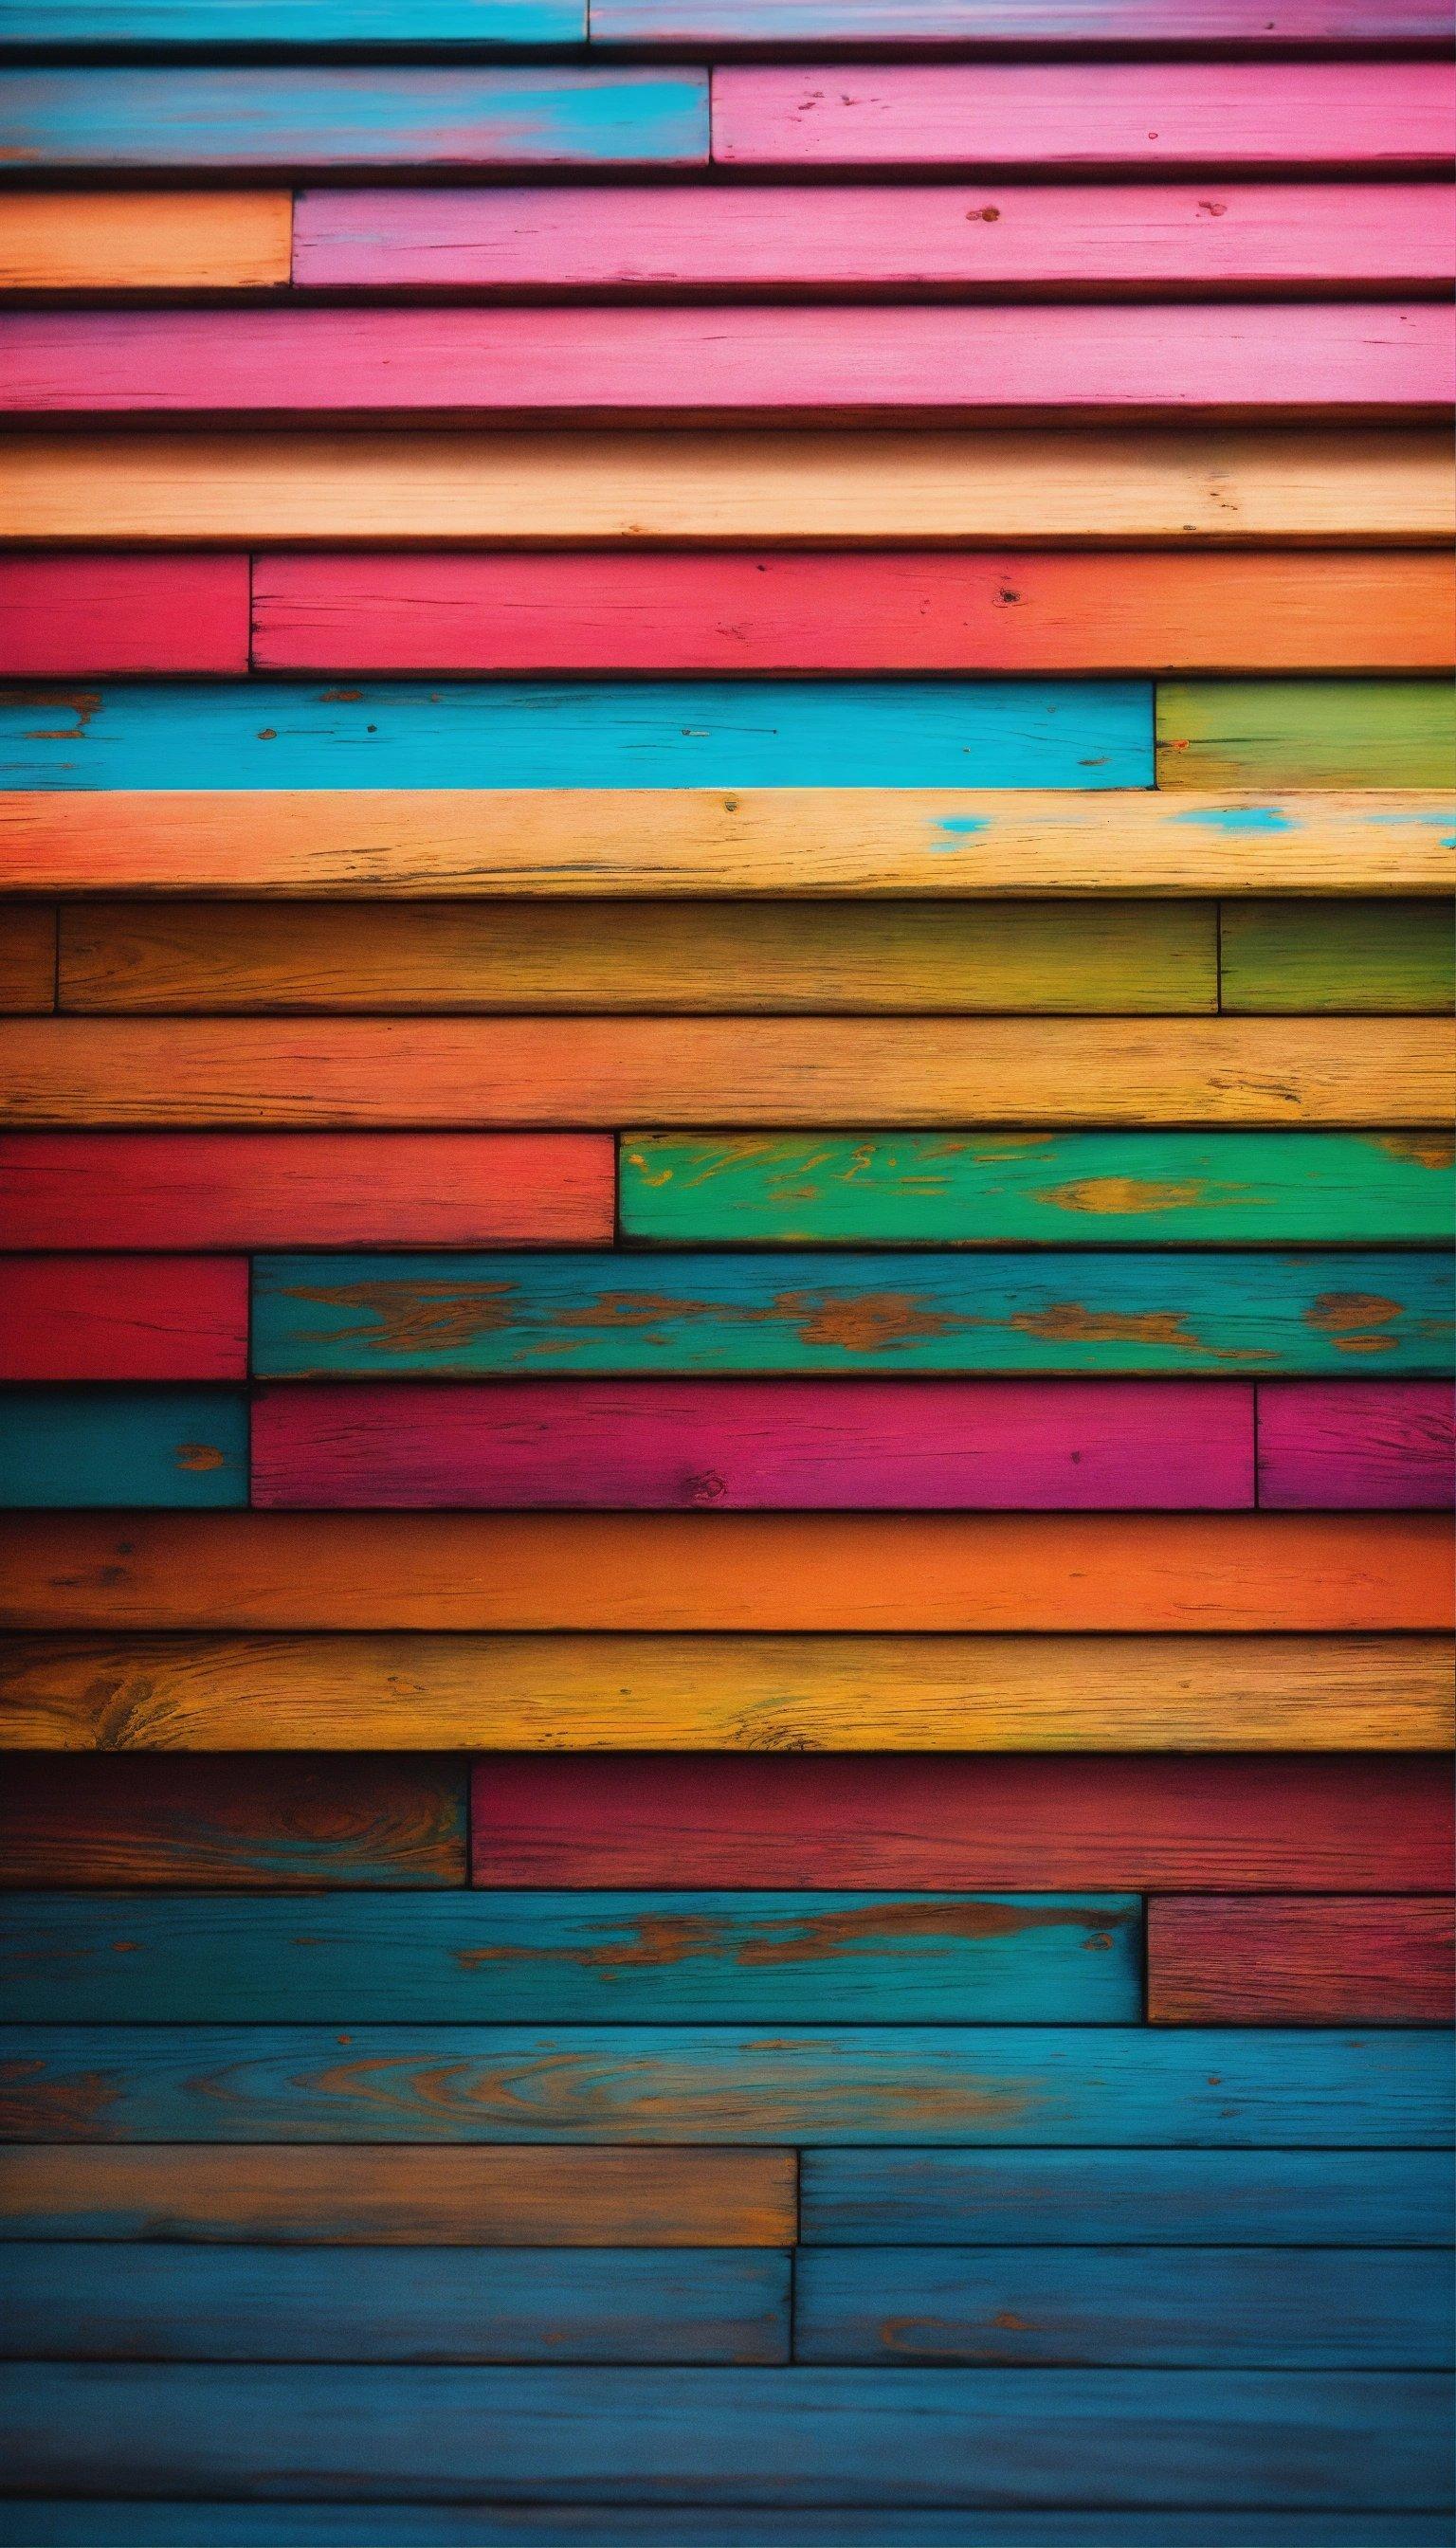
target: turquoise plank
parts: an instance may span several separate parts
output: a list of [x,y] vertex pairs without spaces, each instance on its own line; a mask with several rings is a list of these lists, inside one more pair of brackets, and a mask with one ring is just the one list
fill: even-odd
[[773,1892],[484,1892],[430,1896],[352,1894],[320,1902],[199,1896],[26,1893],[0,1899],[0,2009],[8,2020],[46,2023],[517,2022],[973,2022],[1132,2023],[1141,2014],[1141,1918],[1138,1897]]
[[[0,2548],[787,2548],[780,2512],[749,2506],[606,2506],[576,2503],[416,2505],[370,2503],[125,2502],[52,2497],[46,2502],[0,2503]],[[1450,2521],[1440,2513],[1018,2509],[938,2510],[894,2507],[890,2539],[883,2510],[839,2506],[796,2509],[791,2548],[1450,2548]]]
[[205,685],[106,684],[78,715],[74,695],[11,692],[0,696],[0,785],[14,789],[208,789],[833,786],[1143,788],[1152,784],[1151,686],[1141,682],[714,681],[629,682],[386,682],[343,688],[269,682]]
[[1437,1253],[1218,1254],[1163,1250],[1129,1253],[797,1253],[386,1255],[259,1255],[254,1266],[253,1370],[265,1376],[879,1372],[1204,1375],[1440,1374],[1448,1367],[1453,1324],[1448,1263]]
[[216,49],[231,46],[272,47],[367,45],[376,49],[410,46],[485,48],[496,46],[552,46],[585,42],[587,0],[410,0],[407,7],[398,0],[46,0],[43,31],[30,0],[0,0],[0,46],[33,46],[42,40],[47,51],[87,47],[192,47]]
[[972,2145],[1443,2146],[1453,2126],[1449,2043],[1435,2032],[1202,2029],[797,2026],[785,2036],[697,2024],[672,2027],[350,2027],[345,2047],[335,2027],[9,2027],[0,2032],[6,2090],[0,2109],[0,2138],[213,2141],[873,2143],[900,2140]]
[[205,1388],[96,1388],[71,1390],[13,1389],[0,1394],[0,1507],[231,1507],[248,1502],[248,1406],[240,1393]]

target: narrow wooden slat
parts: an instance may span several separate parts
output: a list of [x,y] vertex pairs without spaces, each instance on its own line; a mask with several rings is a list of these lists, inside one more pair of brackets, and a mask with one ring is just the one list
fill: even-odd
[[874,50],[934,51],[941,46],[992,50],[1026,45],[1183,47],[1222,46],[1269,50],[1443,44],[1450,22],[1441,0],[1179,0],[1173,10],[1155,0],[999,0],[989,12],[980,0],[592,0],[592,30],[594,42],[734,48],[869,46]]
[[1444,682],[1389,682],[1160,683],[1157,692],[1158,782],[1161,787],[1449,787],[1456,773],[1456,711]]
[[709,1013],[1213,1013],[1219,1004],[1216,913],[1201,904],[1098,901],[1094,903],[613,902],[525,901],[388,904],[90,904],[62,913],[57,1005],[71,1012],[419,1011]]
[[1148,2018],[1156,2024],[1449,2024],[1456,1978],[1450,1898],[1267,1897],[1252,1903],[1213,1896],[1150,1903],[1148,1914]]
[[[497,45],[541,46],[579,43],[586,35],[586,12],[581,0],[417,0],[405,27],[392,0],[57,0],[46,19],[46,50],[107,46],[145,47],[304,46],[310,48],[366,45],[381,51],[405,44],[446,48],[459,45],[477,52]],[[34,24],[20,0],[0,0],[0,43],[34,44]]]
[[33,1893],[0,1898],[0,1962],[7,2022],[55,2023],[1015,2023],[1131,2024],[1142,2015],[1142,1908],[1135,1896],[675,1891],[352,1894],[302,1906],[295,1900]]
[[787,2150],[657,2145],[644,2152],[627,2147],[498,2146],[415,2148],[404,2161],[387,2147],[60,2146],[10,2147],[0,2152],[0,2239],[174,2239],[193,2242],[545,2248],[767,2247],[791,2245],[795,2235],[795,2155]]
[[248,1358],[248,1266],[244,1257],[136,1255],[122,1261],[101,1254],[0,1256],[0,1380],[10,1382],[245,1381]]
[[57,952],[57,931],[55,910],[47,906],[16,902],[0,905],[0,1014],[44,1014],[53,1010]]
[[[1169,1134],[1133,1131],[1116,1135],[1012,1133],[887,1138],[868,1132],[837,1138],[797,1135],[706,1138],[628,1133],[620,1150],[622,1229],[631,1238],[663,1243],[873,1244],[879,1242],[969,1245],[1014,1242],[1101,1244],[1354,1242],[1377,1228],[1386,1242],[1442,1244],[1452,1224],[1451,1149],[1442,1137],[1279,1132]],[[1375,915],[1369,935],[1380,943],[1379,906],[1355,905]]]
[[846,1751],[1340,1750],[1424,1751],[1452,1742],[1449,1641],[1433,1637],[832,1637],[445,1636],[421,1634],[12,1639],[0,1663],[0,1728],[14,1750],[457,1750]]
[[[9,194],[0,203],[0,291],[142,294],[260,290],[290,282],[294,205],[290,193],[216,192]],[[0,46],[10,34],[10,7],[0,7]]]
[[1444,1383],[1401,1382],[1371,1386],[1345,1381],[1295,1385],[1276,1383],[1261,1386],[1258,1405],[1258,1502],[1273,1508],[1319,1503],[1327,1507],[1446,1507],[1453,1501],[1453,1405],[1450,1387]]
[[[7,2548],[194,2548],[200,2521],[217,2548],[538,2548],[544,2538],[558,2548],[781,2548],[783,2515],[771,2507],[550,2503],[433,2505],[350,2500],[346,2507],[331,2503],[66,2499],[54,2496],[0,2505],[0,2539]],[[1443,2513],[1262,2510],[1220,2512],[976,2508],[976,2548],[1448,2548],[1449,2522]],[[883,2548],[885,2512],[863,2507],[815,2506],[795,2510],[793,2529],[805,2548]],[[893,2514],[897,2548],[963,2548],[965,2515],[949,2510],[896,2507]]]
[[1228,901],[1222,906],[1220,926],[1220,1003],[1226,1010],[1246,1013],[1408,1013],[1448,1011],[1456,1000],[1456,965],[1447,904],[1434,900],[1373,902]]
[[965,1887],[1048,1883],[1116,1890],[1307,1888],[1367,1891],[1434,1889],[1448,1880],[1453,1812],[1447,1763],[1393,1756],[728,1756],[706,1761],[625,1753],[591,1758],[498,1753],[475,1766],[472,1820],[475,1878],[484,1885],[649,1885],[674,1881],[685,1859],[700,1881]]
[[[46,557],[0,557],[0,658],[10,679],[45,681],[135,674],[244,674],[249,668],[249,564],[245,555],[76,553]],[[43,198],[0,198],[0,214],[7,201],[46,201]]]
[[0,1858],[6,1885],[226,1888],[230,1892],[343,1886],[410,1888],[460,1885],[468,1866],[465,1766],[417,1753],[387,1759],[357,1755],[330,1759],[225,1757],[10,1759],[0,1798]]
[[65,1390],[14,1389],[7,1393],[0,1438],[0,1509],[17,1506],[208,1507],[244,1505],[247,1501],[247,1406],[242,1395],[222,1389],[165,1387]]

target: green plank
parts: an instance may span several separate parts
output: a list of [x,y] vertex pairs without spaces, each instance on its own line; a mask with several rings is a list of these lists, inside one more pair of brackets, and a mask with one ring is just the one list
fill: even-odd
[[1456,778],[1456,695],[1447,682],[1432,680],[1159,682],[1156,692],[1157,785],[1171,789],[1274,788],[1445,788]]
[[1456,1004],[1456,942],[1450,905],[1434,898],[1402,900],[1269,900],[1225,902],[1221,919],[1221,1005],[1226,1012],[1260,1014],[1414,1014],[1447,1012]]

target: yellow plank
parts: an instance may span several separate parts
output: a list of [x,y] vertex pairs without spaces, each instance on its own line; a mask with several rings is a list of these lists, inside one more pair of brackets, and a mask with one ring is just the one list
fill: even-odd
[[96,192],[14,194],[0,199],[0,290],[35,292],[186,292],[263,288],[290,282],[292,247],[292,195],[280,190],[267,192]]

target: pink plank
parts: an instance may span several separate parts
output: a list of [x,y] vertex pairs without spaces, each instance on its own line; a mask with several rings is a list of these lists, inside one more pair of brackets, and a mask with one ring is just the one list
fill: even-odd
[[242,1257],[42,1255],[0,1257],[0,1379],[11,1382],[219,1381],[244,1379],[247,1373],[248,1266]]
[[1378,286],[1397,293],[1445,280],[1453,271],[1453,194],[1439,184],[1205,186],[933,186],[428,190],[306,193],[296,210],[294,282],[305,286],[467,289],[511,292],[986,291],[1176,288],[1200,291]]
[[1450,396],[1453,312],[1436,304],[1149,305],[1145,306],[784,308],[324,309],[32,313],[0,322],[0,409],[13,413],[472,414],[833,416],[879,413],[982,416],[1026,410],[1387,414],[1440,409]]
[[1254,170],[1312,166],[1388,170],[1439,169],[1451,161],[1456,121],[1456,72],[1448,62],[1161,62],[858,64],[828,73],[795,66],[719,67],[712,76],[712,143],[716,162],[761,167],[1095,168]]
[[1242,1383],[842,1381],[667,1382],[634,1380],[442,1385],[405,1383],[284,1386],[264,1391],[254,1410],[253,1491],[257,1504],[294,1507],[819,1508],[1234,1508],[1252,1502],[1252,1392]]
[[1334,46],[1450,45],[1448,0],[591,0],[592,43],[717,48],[840,47],[857,43],[920,51],[951,45],[979,47],[1054,45],[1183,46],[1218,46],[1269,49]]
[[1376,1382],[1263,1383],[1258,1389],[1259,1502],[1266,1507],[1444,1507],[1453,1502],[1453,1395],[1440,1381]]
[[11,679],[69,679],[137,674],[242,674],[249,668],[249,563],[246,555],[81,553],[0,557],[0,670]]

